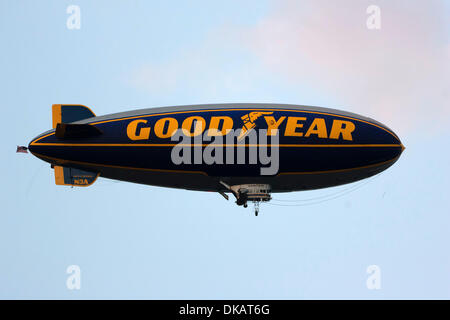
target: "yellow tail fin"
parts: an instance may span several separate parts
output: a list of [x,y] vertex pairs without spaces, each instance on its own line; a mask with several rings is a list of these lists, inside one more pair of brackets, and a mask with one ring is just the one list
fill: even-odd
[[58,166],[54,166],[55,182],[56,185],[62,185],[77,186],[86,187],[91,185],[95,182],[99,175],[99,173],[90,172],[74,168]]
[[81,105],[72,105],[52,104],[52,125],[55,129],[58,123],[69,123],[89,118],[96,116],[91,109],[85,106]]

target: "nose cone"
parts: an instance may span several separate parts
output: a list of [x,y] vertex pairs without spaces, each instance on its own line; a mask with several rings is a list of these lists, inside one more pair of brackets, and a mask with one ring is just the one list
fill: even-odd
[[[392,143],[396,144],[399,147],[395,148],[394,157],[398,159],[405,149],[405,147],[401,141],[397,134],[396,134],[390,129],[386,127],[390,132],[392,136],[394,141]],[[389,143],[389,141],[386,142]]]
[[367,119],[357,125],[353,136],[354,140],[353,143],[368,147],[360,148],[359,152],[355,152],[349,157],[349,161],[353,161],[353,159],[359,159],[361,164],[369,165],[379,165],[383,164],[387,165],[391,165],[397,161],[405,148],[400,139],[392,130],[383,124],[372,119]]
[[[394,145],[395,146],[391,147],[392,151],[391,152],[391,157],[394,161],[391,163],[395,163],[399,158],[405,149],[405,147],[396,134],[391,131],[393,138],[394,141],[392,142]],[[387,142],[388,144],[386,145],[389,145],[389,142]]]
[[393,131],[389,129],[391,136],[392,137],[385,137],[385,142],[387,145],[392,144],[396,146],[396,147],[393,148],[393,152],[392,153],[394,158],[398,158],[403,152],[405,149],[405,147],[398,136]]
[[393,163],[397,161],[398,160],[405,149],[404,145],[399,141],[399,143],[400,147],[395,150],[394,155],[394,159]]
[[376,132],[372,132],[373,136],[370,138],[375,139],[381,138],[381,143],[385,144],[386,148],[380,148],[380,151],[383,150],[387,151],[385,160],[391,163],[390,165],[394,164],[398,160],[405,149],[405,147],[398,136],[390,129],[382,124],[382,127],[377,128]]

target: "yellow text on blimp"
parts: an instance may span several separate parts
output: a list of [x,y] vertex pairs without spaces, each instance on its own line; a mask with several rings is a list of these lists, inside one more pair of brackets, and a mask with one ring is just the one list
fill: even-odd
[[[353,140],[352,134],[355,129],[355,124],[350,121],[334,119],[329,131],[324,118],[315,117],[308,127],[304,126],[307,117],[301,117],[281,116],[277,119],[272,116],[264,116],[267,126],[268,135],[271,135],[278,130],[285,136],[306,137],[317,136],[318,138],[331,139],[341,139],[351,141]],[[204,117],[198,116],[191,116],[184,119],[181,123],[181,128],[184,134],[188,136],[193,137],[200,135],[208,128],[207,134],[210,136],[222,136],[234,129],[234,122],[232,118],[228,116],[212,116],[208,124]],[[127,135],[130,140],[147,140],[151,138],[152,126],[147,119],[138,119],[130,122],[127,127]],[[157,120],[153,126],[153,134],[158,138],[170,138],[180,127],[178,120],[172,117],[165,117]],[[284,132],[280,130],[282,125],[284,126]]]

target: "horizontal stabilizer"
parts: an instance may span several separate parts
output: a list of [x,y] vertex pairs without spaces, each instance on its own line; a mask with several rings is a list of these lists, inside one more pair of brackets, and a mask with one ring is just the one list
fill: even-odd
[[53,104],[52,107],[52,120],[53,128],[57,128],[56,127],[58,123],[71,123],[77,121],[82,120],[96,116],[91,109],[85,106],[81,105],[71,105]]
[[57,166],[54,166],[55,180],[56,185],[84,186],[84,187],[92,185],[95,181],[99,175],[99,173],[90,172],[74,168]]
[[60,139],[75,139],[93,137],[103,134],[101,130],[94,126],[89,124],[75,124],[59,123],[56,125],[55,136]]

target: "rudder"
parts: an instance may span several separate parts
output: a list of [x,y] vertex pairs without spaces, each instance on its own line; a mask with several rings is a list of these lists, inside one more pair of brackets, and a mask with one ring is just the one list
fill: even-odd
[[65,185],[85,187],[92,185],[95,182],[99,175],[99,173],[90,172],[79,169],[69,167],[55,166],[54,165],[55,183],[57,185]]
[[96,116],[91,109],[85,106],[81,105],[74,105],[52,104],[52,122],[53,128],[57,128],[56,127],[58,123],[69,123],[89,118]]

